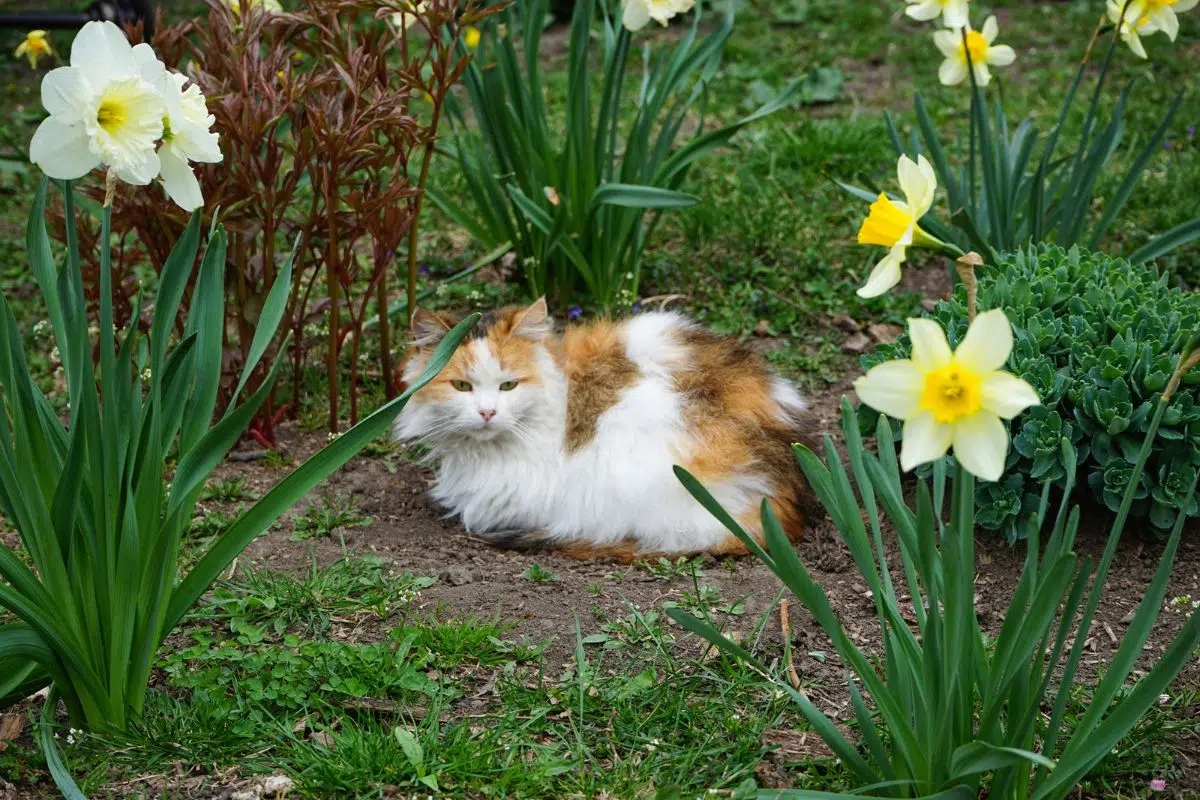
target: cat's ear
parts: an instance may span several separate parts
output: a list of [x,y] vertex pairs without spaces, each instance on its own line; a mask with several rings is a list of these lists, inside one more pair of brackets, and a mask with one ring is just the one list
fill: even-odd
[[444,315],[424,309],[418,308],[413,314],[411,322],[411,340],[413,344],[419,347],[429,346],[437,343],[452,327],[449,321]]
[[535,341],[541,341],[547,338],[552,333],[553,322],[549,315],[545,298],[541,297],[530,306],[520,311],[516,316],[512,330],[513,335]]

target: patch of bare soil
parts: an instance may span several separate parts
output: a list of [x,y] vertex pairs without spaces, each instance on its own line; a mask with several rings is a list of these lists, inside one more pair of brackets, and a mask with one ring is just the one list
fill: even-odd
[[[426,497],[433,476],[425,468],[406,462],[360,457],[346,466],[316,493],[355,498],[357,508],[371,518],[371,524],[342,532],[347,551],[390,559],[398,571],[440,577],[437,584],[421,593],[421,608],[445,614],[496,616],[519,623],[514,634],[537,640],[555,638],[547,654],[551,670],[573,657],[576,615],[585,635],[599,631],[593,610],[599,607],[610,616],[627,613],[627,604],[649,609],[693,587],[684,576],[666,582],[639,567],[603,560],[580,561],[551,552],[524,553],[499,550],[473,537]],[[798,551],[815,579],[824,586],[853,640],[871,650],[880,645],[874,607],[865,585],[828,518],[815,519]],[[1089,633],[1086,666],[1100,667],[1115,648],[1159,561],[1163,544],[1130,529],[1120,546],[1097,617]],[[984,628],[998,633],[1024,558],[1024,545],[1009,546],[1000,535],[981,530],[977,537],[978,562],[977,605]],[[731,627],[749,628],[773,604],[782,584],[768,569],[750,556],[720,563],[710,556],[703,564],[703,581],[716,587],[727,601],[745,597],[746,615],[730,619]],[[240,562],[280,570],[298,570],[335,561],[343,555],[342,541],[336,537],[296,542],[287,524],[252,543]],[[823,661],[805,654],[830,651],[830,645],[803,607],[792,603],[791,628],[801,675],[817,679],[839,695],[843,679],[841,667],[832,656]],[[1200,526],[1193,522],[1183,538],[1166,597],[1200,596]],[[1083,517],[1077,550],[1095,560],[1100,557],[1111,521],[1106,514],[1094,512]],[[1152,665],[1184,623],[1183,614],[1164,612],[1146,648],[1141,668]],[[821,430],[834,429],[843,385],[814,398],[813,411]],[[229,464],[222,471],[243,474],[259,489],[279,479],[269,469],[251,464]],[[299,457],[316,450],[321,437],[287,435],[287,446]],[[535,562],[554,573],[554,582],[534,585],[522,575]],[[895,575],[903,573],[894,538],[887,542],[889,566]],[[767,627],[767,641],[779,641],[779,623],[775,618]],[[1192,668],[1187,680],[1200,680],[1200,669]]]

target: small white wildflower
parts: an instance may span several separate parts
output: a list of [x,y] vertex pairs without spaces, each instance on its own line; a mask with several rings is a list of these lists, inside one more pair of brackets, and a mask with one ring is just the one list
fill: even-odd
[[49,335],[51,328],[49,321],[44,319],[37,322],[32,330],[36,338],[43,338]]
[[141,376],[142,380],[148,383],[151,381],[152,373],[151,368],[147,367],[142,371]]
[[328,437],[328,441],[331,442],[339,438],[341,434],[338,432],[329,432]]

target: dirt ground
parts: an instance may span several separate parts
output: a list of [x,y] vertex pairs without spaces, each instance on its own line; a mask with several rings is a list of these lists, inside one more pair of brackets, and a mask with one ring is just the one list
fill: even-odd
[[[428,612],[499,617],[518,624],[512,635],[538,641],[554,639],[545,656],[551,673],[574,657],[576,616],[585,635],[600,632],[594,609],[600,608],[610,616],[628,614],[628,603],[640,609],[654,608],[693,588],[687,576],[665,581],[640,567],[607,560],[582,561],[550,552],[524,553],[499,550],[469,534],[426,497],[433,475],[421,466],[396,458],[358,457],[313,495],[354,496],[358,510],[371,518],[371,524],[342,531],[347,552],[370,553],[391,561],[397,571],[440,578],[420,595],[420,607]],[[1088,640],[1084,670],[1092,674],[1115,649],[1158,564],[1163,544],[1131,528],[1124,537]],[[828,518],[813,520],[798,552],[815,579],[825,588],[851,637],[871,651],[881,640],[868,590]],[[799,674],[814,683],[813,699],[827,713],[840,718],[850,714],[842,669],[823,634],[801,605],[791,603],[790,628]],[[702,582],[716,587],[727,601],[745,598],[745,613],[728,623],[738,633],[747,633],[775,602],[782,583],[752,556],[719,563],[710,556],[703,564]],[[978,573],[976,602],[982,623],[989,632],[998,633],[1024,558],[1024,545],[1009,546],[1001,535],[981,531],[977,537]],[[290,524],[258,538],[244,553],[240,562],[280,570],[300,570],[333,562],[344,554],[340,537],[292,542]],[[1166,597],[1200,596],[1200,525],[1196,521],[1184,535]],[[1112,520],[1107,515],[1097,512],[1083,516],[1077,550],[1098,560]],[[1141,669],[1151,666],[1183,624],[1184,615],[1164,611],[1146,647]],[[255,489],[269,487],[278,477],[263,466],[242,463],[223,466],[222,474],[244,474]],[[844,387],[835,387],[813,403],[823,431],[834,429],[836,409]],[[322,437],[298,435],[285,427],[281,441],[299,458],[316,449]],[[551,583],[534,584],[522,575],[535,562],[557,576]],[[778,643],[782,635],[776,611],[765,628],[764,640]],[[890,568],[897,574],[902,570],[894,539],[888,542]],[[1181,684],[1200,683],[1199,662],[1181,676]],[[1188,770],[1200,789],[1200,750]],[[701,648],[699,639],[680,635],[681,646]],[[808,654],[829,653],[824,661]]]

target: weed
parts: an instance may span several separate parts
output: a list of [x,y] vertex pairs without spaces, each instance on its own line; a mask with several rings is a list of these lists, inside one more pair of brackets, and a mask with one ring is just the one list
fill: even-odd
[[644,569],[653,576],[665,581],[673,580],[677,578],[703,574],[700,567],[704,560],[703,556],[692,557],[682,556],[674,560],[664,557],[660,557],[653,561],[641,560],[636,561],[635,565]]
[[225,479],[214,479],[206,486],[202,495],[202,499],[213,500],[221,502],[234,502],[240,500],[253,500],[257,497],[253,492],[249,491],[247,477],[238,475]]
[[532,583],[541,585],[555,582],[558,578],[553,572],[542,566],[538,562],[533,562],[525,571],[521,576],[526,580]]
[[338,498],[326,493],[319,503],[310,503],[304,515],[294,520],[292,540],[297,541],[330,537],[348,528],[361,527],[371,524],[371,519],[358,511],[353,496]]
[[196,619],[223,619],[241,631],[256,627],[271,632],[276,638],[288,631],[324,635],[333,622],[355,625],[367,620],[381,620],[389,618],[393,612],[411,602],[420,590],[433,584],[435,579],[414,577],[410,574],[397,575],[384,560],[369,557],[360,559],[344,558],[321,570],[314,563],[302,577],[266,569],[250,569],[237,580],[224,582],[214,589],[210,604],[192,617]]

